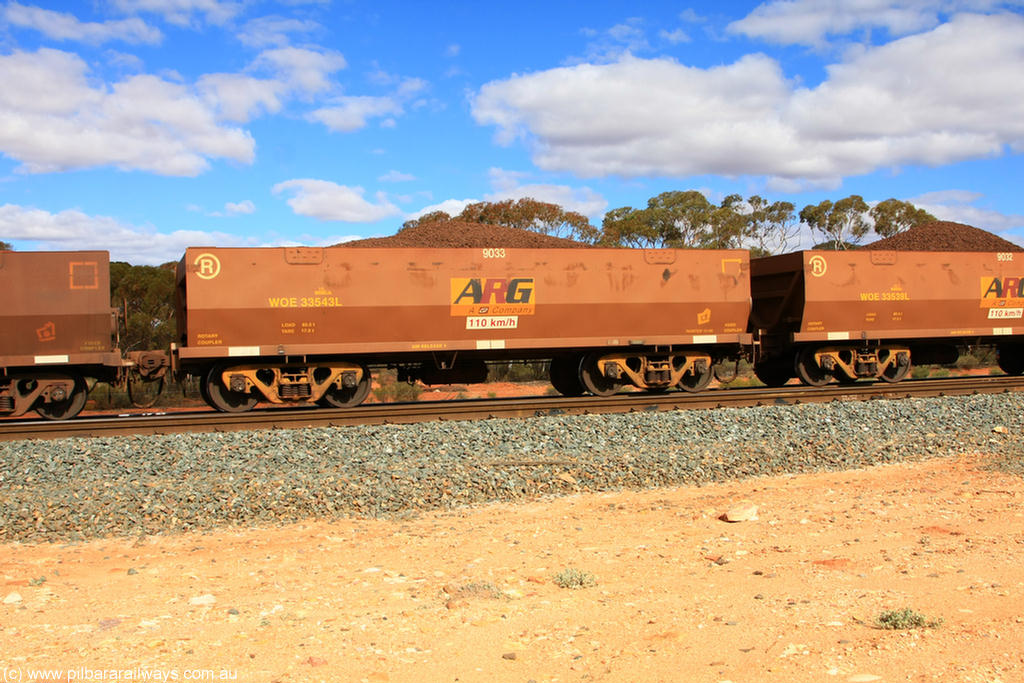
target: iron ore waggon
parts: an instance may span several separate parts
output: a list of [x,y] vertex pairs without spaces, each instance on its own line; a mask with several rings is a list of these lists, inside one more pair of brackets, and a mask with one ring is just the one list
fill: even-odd
[[857,250],[853,251],[804,251],[753,260],[751,264],[752,315],[751,326],[759,342],[755,374],[768,385],[778,386],[795,375],[806,385],[823,385],[835,377],[840,383],[868,377],[896,383],[908,375],[912,364],[949,364],[956,361],[960,347],[983,344],[997,347],[999,366],[1010,375],[1024,372],[1024,320],[1024,252],[973,252]]
[[22,252],[0,251],[0,291],[5,296],[0,311],[0,415],[21,415],[33,409],[47,419],[65,419],[77,415],[85,405],[88,392],[87,377],[112,382],[118,380],[126,366],[116,345],[116,317],[110,303],[109,256],[105,251],[58,252]]
[[176,371],[200,377],[203,397],[218,410],[234,412],[252,409],[257,402],[285,403],[310,401],[337,407],[358,405],[370,391],[371,367],[396,367],[399,378],[437,384],[485,381],[488,361],[551,360],[551,382],[563,395],[610,394],[625,384],[656,392],[675,387],[697,392],[709,383],[715,362],[740,355],[752,342],[747,328],[750,311],[749,254],[743,250],[633,250],[615,249],[213,248],[188,248],[177,270],[178,341],[171,350]]

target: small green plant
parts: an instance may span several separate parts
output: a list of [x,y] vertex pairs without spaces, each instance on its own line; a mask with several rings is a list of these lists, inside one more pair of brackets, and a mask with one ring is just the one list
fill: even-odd
[[922,614],[910,608],[904,608],[899,610],[891,610],[882,612],[876,619],[875,623],[876,627],[881,629],[898,630],[922,628],[938,628],[942,623],[942,619],[930,620]]
[[380,373],[378,377],[379,386],[373,390],[373,396],[381,403],[417,401],[423,390],[423,386],[417,383],[398,382],[394,371],[387,370]]
[[575,589],[581,589],[595,585],[596,581],[593,575],[588,572],[583,571],[573,568],[567,568],[556,574],[553,578],[554,583],[562,588]]
[[965,353],[960,355],[956,362],[956,367],[965,370],[972,370],[980,367],[981,363],[979,359],[974,355],[970,353]]
[[441,591],[451,599],[481,598],[498,599],[505,597],[502,592],[493,582],[472,582],[459,585],[450,584],[444,587]]
[[927,365],[916,365],[911,368],[911,377],[914,379],[923,379],[928,378],[931,373],[932,367]]

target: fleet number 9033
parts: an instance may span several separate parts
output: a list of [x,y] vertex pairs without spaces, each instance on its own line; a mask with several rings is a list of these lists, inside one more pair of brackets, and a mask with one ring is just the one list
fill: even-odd
[[506,250],[503,248],[483,248],[482,251],[483,258],[487,259],[504,258],[506,257]]

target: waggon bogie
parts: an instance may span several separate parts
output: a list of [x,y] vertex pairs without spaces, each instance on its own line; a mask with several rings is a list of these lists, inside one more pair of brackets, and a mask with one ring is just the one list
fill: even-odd
[[369,393],[371,374],[363,364],[347,361],[326,361],[302,363],[280,363],[254,360],[247,362],[214,364],[203,377],[201,390],[205,400],[222,412],[242,412],[252,409],[260,401],[278,404],[316,403],[336,407],[359,405]]
[[85,380],[80,374],[72,372],[28,372],[14,373],[0,378],[0,413],[17,417],[33,409],[42,417],[55,420],[71,418],[79,414],[87,401],[88,386]]
[[[632,386],[643,390],[657,392],[677,387],[686,391],[699,391],[707,387],[713,377],[713,360],[710,354],[702,350],[652,351],[616,352],[594,352],[583,356],[579,364],[580,383],[585,390],[596,395],[608,395],[625,386]],[[559,368],[559,373],[567,371]]]
[[841,383],[851,383],[863,378],[878,379],[889,382],[898,382],[905,378],[911,370],[911,350],[904,346],[832,346],[818,347],[808,346],[801,349],[796,356],[794,371],[802,383],[813,386],[824,386],[832,377]]

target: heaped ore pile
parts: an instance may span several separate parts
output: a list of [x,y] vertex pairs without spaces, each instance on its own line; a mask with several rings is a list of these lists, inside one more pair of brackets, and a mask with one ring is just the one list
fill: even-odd
[[964,224],[946,221],[935,221],[916,226],[902,233],[864,246],[863,249],[906,251],[953,251],[976,252],[1015,252],[1024,251],[1023,247],[984,230]]
[[452,220],[441,222],[432,222],[405,228],[390,237],[371,238],[342,243],[334,246],[349,247],[443,248],[575,248],[591,246],[581,242],[517,228]]

